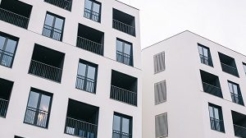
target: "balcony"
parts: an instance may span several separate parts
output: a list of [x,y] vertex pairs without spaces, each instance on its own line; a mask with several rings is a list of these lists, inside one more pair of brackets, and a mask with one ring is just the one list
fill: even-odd
[[110,98],[115,100],[123,102],[128,104],[137,106],[137,79],[133,77],[129,76],[125,74],[114,71],[112,71],[111,88]]
[[77,136],[83,138],[97,138],[97,133],[98,125],[97,127],[98,121],[98,116],[99,108],[94,106],[83,103],[69,99],[66,122],[65,131],[66,134]]
[[29,70],[29,73],[40,77],[59,82],[61,81],[62,71],[63,66],[64,54],[57,51],[52,50],[39,45],[35,45],[35,46],[31,62]]
[[225,130],[224,128],[224,124],[223,120],[215,119],[217,118],[210,117],[211,127],[211,129],[216,130],[222,132],[226,131]]
[[8,106],[10,98],[11,92],[13,86],[13,82],[8,81],[0,78],[0,117],[6,117]]
[[200,54],[200,57],[201,63],[211,66],[213,66],[212,59],[210,57],[206,57],[206,56]]
[[133,36],[135,36],[135,18],[132,16],[118,10],[114,9],[113,10],[113,28],[114,28],[118,30]]
[[66,10],[71,11],[72,4],[72,0],[45,0],[45,2],[49,3],[56,6]]
[[99,55],[103,55],[103,49],[104,33],[96,30],[94,29],[80,24],[79,26],[77,40],[77,47],[81,48],[88,51],[92,52]]
[[200,71],[201,76],[203,87],[203,91],[212,95],[223,98],[222,92],[220,86],[219,78],[218,77],[214,75],[201,70]]
[[234,132],[235,136],[242,138],[246,138],[246,115],[233,111],[232,112],[232,116],[234,128]]
[[17,26],[27,29],[28,27],[29,20],[32,8],[32,6],[22,2],[15,0],[2,0],[0,7],[0,20],[4,21]]
[[234,59],[228,56],[221,53],[219,53],[220,63],[221,61],[221,67],[223,71],[232,75],[239,77],[235,61]]

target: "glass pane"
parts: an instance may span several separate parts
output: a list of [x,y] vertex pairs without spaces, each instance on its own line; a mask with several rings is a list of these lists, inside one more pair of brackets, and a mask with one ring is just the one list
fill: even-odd
[[213,107],[209,106],[209,113],[210,117],[214,118],[213,113]]
[[219,116],[219,109],[217,108],[213,108],[214,110],[214,118],[216,119],[220,119]]
[[90,66],[88,66],[88,71],[87,78],[93,79],[94,80],[95,79],[95,75],[96,69],[94,67]]
[[244,63],[243,66],[245,72],[246,74],[246,65]]
[[100,13],[100,5],[99,4],[94,2],[93,7],[93,11],[97,13]]
[[63,24],[64,20],[59,18],[56,18],[56,20],[54,28],[61,30],[62,30],[63,26]]
[[122,119],[118,116],[114,115],[113,124],[113,130],[120,131],[120,119]]
[[86,0],[85,4],[85,8],[91,10],[92,2],[88,0]]
[[124,50],[125,55],[126,54],[131,55],[131,46],[132,45],[125,43]]
[[203,48],[203,55],[207,57],[208,57],[208,49],[207,48]]
[[129,134],[130,126],[130,120],[126,118],[123,118],[122,121],[122,132],[125,133]]
[[237,85],[233,84],[233,92],[236,94],[238,94],[238,89]]
[[45,21],[45,25],[52,26],[53,26],[53,24],[54,16],[53,16],[49,14],[47,14],[46,17]]
[[4,45],[6,39],[5,38],[5,37],[0,36],[0,50],[4,49],[3,48],[3,44]]
[[200,46],[198,46],[199,54],[203,55],[203,50],[201,49],[204,49]]
[[40,103],[40,105],[39,109],[44,111],[48,112],[50,103],[50,98],[51,100],[50,96],[44,95],[42,95]]
[[230,83],[228,83],[230,92],[233,93],[233,91],[232,84]]
[[39,97],[39,94],[35,92],[31,92],[29,97],[28,106],[28,107],[35,108],[36,110],[37,106]]
[[85,76],[86,66],[85,64],[81,63],[79,63],[78,74],[82,76]]
[[123,49],[122,51],[123,47],[123,43],[121,41],[117,40],[116,47],[117,51],[123,52]]
[[9,39],[8,38],[7,45],[5,51],[9,52],[10,53],[14,53],[16,46],[16,44],[17,42],[13,40]]

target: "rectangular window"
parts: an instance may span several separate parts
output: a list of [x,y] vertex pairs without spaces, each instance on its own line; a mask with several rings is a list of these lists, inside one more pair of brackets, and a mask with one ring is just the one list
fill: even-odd
[[241,105],[244,105],[243,99],[241,93],[239,85],[233,82],[229,81],[228,82],[229,88],[231,95],[231,97],[233,102]]
[[154,84],[155,99],[155,103],[156,105],[162,103],[166,101],[166,81],[162,81]]
[[76,88],[89,92],[94,93],[96,93],[96,85],[97,69],[97,65],[83,60],[80,60],[78,68],[76,84]]
[[29,93],[29,98],[26,110],[24,121],[25,123],[34,125],[39,127],[46,128],[48,127],[49,118],[51,106],[52,98],[52,94],[39,90],[32,88],[30,94]]
[[13,37],[3,33],[0,33],[0,65],[7,66],[5,67],[10,67],[11,69],[14,58],[16,49],[17,48],[18,38]]
[[167,113],[162,113],[164,114],[157,115],[155,118],[155,126],[156,138],[161,138],[168,137],[168,124],[167,117]]
[[128,42],[118,39],[117,38],[116,47],[116,55],[117,61],[123,63],[127,65],[133,66],[133,62],[132,49],[132,44]]
[[132,138],[132,117],[131,117],[124,115],[116,113],[114,113],[113,124],[113,138]]
[[165,52],[161,52],[161,53],[154,55],[154,73],[158,73],[165,70]]
[[211,129],[222,132],[225,132],[224,128],[224,124],[223,119],[222,111],[221,107],[217,106],[218,105],[209,104],[209,111],[210,119]]
[[98,2],[94,0],[85,0],[84,16],[84,17],[92,20],[98,22],[100,22],[101,18],[100,20],[101,16],[101,3]]
[[0,117],[4,117],[5,119],[7,112],[9,103],[12,89],[13,85],[13,82],[0,78]]
[[62,41],[63,32],[64,24],[64,20],[66,20],[62,17],[55,15],[51,13],[47,13],[46,16],[44,25],[43,29],[43,33],[42,33],[43,35],[59,41]]
[[246,75],[246,63],[243,63],[243,68]]
[[213,66],[212,60],[209,48],[204,46],[200,44],[198,44],[198,48],[200,56],[201,63],[211,66]]

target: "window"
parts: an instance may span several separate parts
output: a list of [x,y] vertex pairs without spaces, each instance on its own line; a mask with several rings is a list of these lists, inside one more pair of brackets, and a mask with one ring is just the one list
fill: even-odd
[[101,14],[101,3],[98,2],[94,0],[85,0],[84,16],[85,17],[94,21],[99,22],[100,22]]
[[165,70],[165,52],[161,52],[161,53],[154,55],[154,73],[158,73]]
[[18,41],[18,38],[15,38],[6,34],[0,33],[0,65],[2,65],[8,67],[12,67],[12,65],[14,58],[15,53]]
[[155,97],[155,103],[156,105],[162,103],[166,101],[166,81],[160,81],[162,82],[155,83],[154,87]]
[[244,105],[243,99],[241,93],[239,85],[230,81],[228,81],[229,88],[231,95],[232,101],[235,103],[237,103],[241,105]]
[[246,64],[244,63],[243,62],[243,68],[246,75]]
[[113,138],[132,138],[132,117],[131,117],[124,115],[116,113],[114,113],[113,124]]
[[59,41],[62,41],[63,32],[64,22],[65,19],[62,17],[60,17],[56,15],[49,13],[46,14],[46,15],[43,31],[43,35]]
[[200,56],[201,63],[211,66],[213,66],[212,60],[209,48],[206,47],[200,44],[198,44],[198,48]]
[[79,64],[78,69],[77,75],[76,88],[89,92],[94,93],[96,92],[96,85],[97,69],[97,65],[94,64],[83,60],[80,60]]
[[116,55],[117,61],[123,63],[127,65],[133,66],[132,48],[132,44],[128,42],[118,39],[117,38],[116,48],[117,52],[116,50]]
[[4,117],[5,118],[7,113],[9,101],[10,101],[10,98],[13,85],[13,82],[0,78],[0,117]]
[[30,94],[29,93],[29,98],[26,110],[24,121],[25,123],[34,125],[39,127],[46,128],[48,127],[48,124],[50,112],[52,98],[52,94],[39,90],[32,88]]
[[164,114],[157,115],[155,118],[155,124],[156,138],[161,138],[168,137],[168,124],[167,117],[167,113],[162,113]]
[[210,119],[211,129],[222,132],[225,132],[224,129],[223,117],[221,107],[217,106],[218,105],[209,104],[209,111]]

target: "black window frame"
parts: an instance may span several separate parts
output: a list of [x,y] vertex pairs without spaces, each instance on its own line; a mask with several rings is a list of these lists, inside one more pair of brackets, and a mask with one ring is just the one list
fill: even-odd
[[[132,66],[132,67],[134,66],[133,51],[133,47],[132,43],[129,42],[119,38],[117,38],[116,41],[116,61],[122,63],[126,65]],[[125,49],[125,45],[127,44],[130,45],[130,54],[126,53],[124,49]],[[129,63],[130,64],[126,64],[124,61],[126,55],[129,55],[130,58]],[[118,51],[117,48],[118,44],[117,46],[117,42],[119,41],[122,43],[121,47],[122,51]],[[118,59],[118,55],[119,53],[123,55],[123,61],[119,61]]]
[[[29,94],[27,103],[26,108],[25,114],[24,116],[23,123],[31,125],[42,128],[47,129],[48,129],[50,116],[52,105],[53,98],[53,94],[39,89],[33,88],[31,88]],[[41,101],[40,103],[42,95],[45,95],[50,97],[49,106],[49,108],[47,112],[48,112],[47,114],[47,118],[45,127],[41,126],[40,127],[37,123],[40,105]],[[30,96],[32,92],[38,93],[39,95],[38,101],[37,104],[36,111],[33,112],[36,112],[34,116],[34,123],[30,123],[25,121],[26,116],[28,108],[28,104],[30,100]],[[31,106],[30,108],[32,108]]]
[[[198,51],[200,58],[201,63],[202,63],[209,66],[213,67],[213,63],[211,53],[209,48],[203,45],[198,43]],[[206,57],[204,50],[205,49],[209,52],[206,54],[208,54]],[[201,48],[202,49],[202,53],[199,52],[201,52],[200,49]]]
[[[211,103],[210,104],[209,102],[208,107],[210,122],[210,127],[211,129],[216,131],[225,133],[225,128],[224,123],[222,110],[221,106],[216,105]],[[215,110],[213,109],[217,109],[218,111],[218,117],[220,118],[215,118],[216,114],[215,116]],[[210,113],[210,106],[212,109],[212,113]],[[211,114],[213,114],[213,117],[211,117]]]
[[[122,124],[123,126],[122,122],[123,118],[125,118],[129,120],[129,133],[131,134],[128,134],[128,138],[132,138],[133,132],[133,117],[126,115],[120,113],[114,112],[113,118],[112,133],[112,138],[116,138],[114,137],[114,133],[119,134],[119,137],[115,137],[118,138],[125,138],[121,135],[123,134],[127,134],[123,132],[122,131]],[[114,116],[120,117],[120,131],[116,130],[114,130]]]
[[[5,38],[5,40],[3,45],[3,49],[0,49],[0,54],[1,52],[0,59],[0,65],[3,66],[10,68],[12,68],[14,61],[15,55],[18,47],[19,39],[19,38],[2,32],[0,32],[0,36]],[[8,54],[12,54],[12,58],[11,62],[9,66],[5,65],[2,64],[2,62],[4,55],[6,55],[6,51],[5,51],[7,47],[7,42],[10,40],[15,41],[16,43],[15,48],[13,53],[7,52],[9,57],[10,55]],[[3,52],[4,54],[2,54]]]
[[[101,14],[102,4],[99,2],[95,0],[85,0],[84,5],[85,5],[84,8],[84,17],[91,20],[96,22],[101,23]],[[93,16],[93,12],[95,15],[96,12],[93,10],[94,4],[98,4],[99,6],[99,13],[96,14],[98,14],[98,21],[96,20],[94,20]],[[93,4],[91,4],[91,8],[89,9],[86,8],[86,2],[89,1]],[[86,16],[86,13],[89,14],[89,17]]]
[[[98,69],[98,65],[94,63],[86,61],[87,60],[80,59],[78,65],[77,71],[76,86],[75,85],[76,89],[82,90],[87,92],[96,94],[97,81]],[[95,68],[94,80],[92,81],[94,81],[94,85],[93,90],[95,91],[88,91],[87,88],[88,78],[87,80],[88,72],[88,68],[91,67]],[[86,66],[85,71],[85,76],[79,75],[79,64],[84,64]],[[78,79],[78,77],[80,77],[80,79],[85,78],[83,85],[83,88],[78,88],[78,83],[77,85],[78,81],[77,83]]]
[[[50,38],[54,40],[61,41],[62,43],[64,31],[65,21],[65,17],[60,16],[58,15],[47,11],[45,16],[44,21],[42,33],[43,36]],[[54,38],[53,35],[54,37],[54,32],[56,28],[55,29],[56,18],[62,19],[63,21],[62,30],[61,28],[60,38],[59,40]],[[52,16],[54,17],[53,21],[52,26],[47,25],[45,24],[47,16],[48,15]],[[45,35],[44,33],[44,29],[48,29],[50,32],[50,34],[49,35]],[[51,27],[49,28],[45,28],[46,26]]]
[[[228,80],[228,82],[229,90],[231,94],[232,102],[239,104],[244,106],[244,102],[241,91],[239,84],[236,83]],[[234,87],[237,87],[237,92],[233,91],[235,90]],[[230,86],[230,84],[232,86],[232,90]]]

